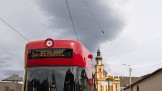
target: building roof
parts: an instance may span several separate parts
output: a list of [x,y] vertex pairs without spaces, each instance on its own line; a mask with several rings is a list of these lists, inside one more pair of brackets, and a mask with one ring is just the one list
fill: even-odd
[[[158,69],[155,71],[153,73],[142,76],[143,78],[136,82],[131,85],[132,86],[142,81],[143,81],[148,78],[155,74],[160,72],[161,70],[162,72],[162,68],[161,68],[159,69]],[[130,87],[130,85],[125,88],[123,89],[126,89]]]
[[20,81],[23,81],[22,77],[19,77],[19,75],[13,74],[13,75],[7,78],[2,80],[3,81],[18,81],[16,82]]
[[104,68],[103,71],[103,75],[106,75],[107,77],[108,74],[106,70]]
[[[130,77],[119,77],[120,79],[120,83],[122,87],[126,87],[130,85]],[[141,77],[131,77],[132,84],[133,83],[134,83],[143,78]]]

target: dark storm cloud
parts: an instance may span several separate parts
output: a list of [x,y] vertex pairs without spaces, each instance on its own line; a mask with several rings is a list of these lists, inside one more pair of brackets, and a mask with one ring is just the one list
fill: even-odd
[[[83,0],[68,0],[69,7],[72,15],[76,30],[78,37],[81,42],[85,44],[86,47],[90,50],[94,52],[95,48],[102,43],[115,38],[122,30],[124,23],[119,15],[113,11],[113,7],[104,6],[104,5],[99,2],[101,0],[85,0],[87,4],[93,13],[100,24],[104,32],[104,35],[97,24],[95,20],[90,13],[88,9],[84,3]],[[51,28],[53,29],[52,32],[57,33],[58,31],[57,29],[62,29],[58,32],[62,32],[61,33],[59,36],[59,38],[64,39],[76,39],[74,30],[73,30],[69,15],[67,6],[66,5],[66,0],[38,0],[39,6],[40,4],[40,9],[42,9],[49,18],[51,22]]]

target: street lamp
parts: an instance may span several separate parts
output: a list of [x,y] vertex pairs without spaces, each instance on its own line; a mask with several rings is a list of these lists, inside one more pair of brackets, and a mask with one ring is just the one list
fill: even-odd
[[130,91],[131,91],[131,82],[132,84],[131,79],[131,75],[132,69],[131,65],[126,64],[122,64],[128,66],[129,67],[129,71],[130,83]]

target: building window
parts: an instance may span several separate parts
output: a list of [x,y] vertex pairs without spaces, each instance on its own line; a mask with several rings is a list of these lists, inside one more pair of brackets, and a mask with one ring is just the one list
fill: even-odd
[[139,86],[137,84],[137,91],[139,91]]
[[116,85],[116,91],[118,91],[118,85]]
[[101,68],[100,67],[99,72],[101,72]]
[[131,91],[133,91],[133,87],[131,85]]
[[101,86],[101,91],[102,91],[102,84]]

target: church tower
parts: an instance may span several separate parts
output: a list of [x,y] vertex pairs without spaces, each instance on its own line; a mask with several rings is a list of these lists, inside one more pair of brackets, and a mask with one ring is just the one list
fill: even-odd
[[114,78],[113,76],[107,75],[107,73],[104,69],[103,61],[102,58],[100,49],[97,50],[97,55],[95,59],[96,60],[95,69],[95,79],[96,87],[97,91],[120,91],[120,79],[118,78]]
[[102,58],[101,53],[99,48],[97,51],[96,63],[95,68],[96,72],[95,70],[96,74],[95,72],[96,76],[96,78],[101,79],[103,78],[103,67],[104,65],[102,63]]

